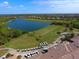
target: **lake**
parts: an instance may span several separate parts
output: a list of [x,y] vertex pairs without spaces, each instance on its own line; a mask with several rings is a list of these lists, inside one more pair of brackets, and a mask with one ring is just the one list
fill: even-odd
[[17,29],[17,30],[21,30],[29,32],[37,30],[41,28],[43,28],[48,26],[52,23],[51,22],[47,22],[37,21],[33,21],[20,19],[15,19],[17,20],[12,20],[8,21],[8,28]]

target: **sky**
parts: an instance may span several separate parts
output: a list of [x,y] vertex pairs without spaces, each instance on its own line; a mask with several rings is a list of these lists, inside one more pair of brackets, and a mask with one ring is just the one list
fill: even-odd
[[43,13],[47,13],[45,14],[50,13],[79,13],[79,0],[0,0],[0,14],[36,14],[40,13],[39,14]]

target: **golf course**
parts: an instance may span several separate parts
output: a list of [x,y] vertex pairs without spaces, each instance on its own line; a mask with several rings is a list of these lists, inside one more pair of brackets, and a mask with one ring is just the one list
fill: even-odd
[[[15,29],[17,28],[17,25],[16,22],[13,22],[11,24],[13,23],[14,24],[12,25],[16,24],[15,27],[16,25],[16,28],[11,27],[13,28],[8,28],[7,24],[8,26],[8,22],[11,22],[11,20],[14,21],[16,21],[16,19],[9,19],[5,17],[4,18],[0,18],[0,22],[1,20],[0,25],[0,29],[1,27],[0,32],[0,46],[3,47],[19,49],[31,48],[36,47],[41,43],[39,42],[48,42],[49,44],[54,42],[59,36],[57,33],[58,32],[62,32],[65,27],[65,24],[71,24],[71,20],[44,20],[34,19],[30,19],[26,20],[28,19],[22,19],[25,21],[38,22],[38,23],[35,24],[35,22],[34,24],[36,25],[31,27],[35,27],[38,26],[36,24],[40,23],[38,24],[42,24],[39,22],[47,23],[47,22],[50,23],[61,23],[62,25],[55,24],[57,25],[54,24],[50,25],[52,24],[48,25],[45,26],[44,24],[45,27],[40,28],[33,31],[31,31],[27,32],[29,31],[25,31],[21,30],[24,29],[22,27],[20,31],[19,29]],[[78,20],[73,21],[75,20],[72,21],[72,22],[74,25],[74,27],[79,28],[79,25]],[[24,27],[24,28],[28,25],[24,25],[22,26],[22,20],[21,23],[19,26],[21,27],[21,26]],[[1,51],[0,55],[3,55],[5,52],[6,51]],[[31,28],[29,29],[30,26],[32,25],[30,25],[27,29],[26,27],[26,30],[28,29],[30,30],[30,29],[33,30]]]

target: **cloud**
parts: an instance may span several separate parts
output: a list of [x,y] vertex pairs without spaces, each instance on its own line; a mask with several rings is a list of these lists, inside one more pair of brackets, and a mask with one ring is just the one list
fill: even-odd
[[32,3],[35,4],[44,5],[48,5],[50,7],[57,7],[55,8],[64,7],[79,7],[79,0],[71,0],[73,1],[69,0],[49,0],[45,1],[40,1],[36,2],[36,1]]
[[0,3],[0,7],[7,8],[11,8],[11,7],[8,1],[3,1],[5,2]]
[[39,1],[37,2],[35,1],[31,3],[35,4],[44,5],[49,4],[49,1]]
[[55,2],[51,2],[50,6],[63,7],[76,7],[74,8],[79,7],[79,1],[53,1]]
[[22,5],[19,5],[20,8],[21,6],[21,8],[26,6]]
[[5,8],[21,8],[25,7],[25,6],[21,4],[19,5],[12,5],[7,1],[3,1],[5,2],[0,3],[0,7]]
[[45,0],[41,1],[35,1],[31,3],[38,5],[45,6],[49,9],[49,11],[56,13],[66,13],[71,12],[72,13],[79,12],[79,0]]
[[4,5],[8,5],[10,4],[6,1],[4,1],[3,3]]

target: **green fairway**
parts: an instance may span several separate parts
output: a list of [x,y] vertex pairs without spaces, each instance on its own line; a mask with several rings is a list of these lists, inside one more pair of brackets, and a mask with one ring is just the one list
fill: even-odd
[[[47,41],[49,43],[53,42],[55,40],[57,40],[55,39],[59,36],[56,34],[58,31],[62,31],[63,27],[64,26],[56,26],[52,25],[54,26],[50,26],[46,28],[45,28],[32,32],[31,32],[27,34],[25,34],[17,38],[13,39],[9,42],[6,44],[5,45],[6,47],[17,48],[21,48],[19,49],[24,48],[31,48],[36,46],[40,43],[39,42]],[[38,40],[37,41],[37,39],[38,39]]]
[[34,21],[45,22],[52,22],[54,20],[48,20],[36,19],[26,19],[24,20]]

